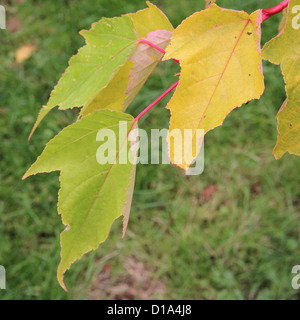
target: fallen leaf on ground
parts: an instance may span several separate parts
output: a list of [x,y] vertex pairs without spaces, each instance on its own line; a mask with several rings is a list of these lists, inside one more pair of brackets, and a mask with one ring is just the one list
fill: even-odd
[[7,28],[8,32],[13,33],[20,30],[21,28],[22,30],[22,23],[19,18],[18,18],[15,16],[11,17],[7,20]]
[[21,46],[18,50],[17,48],[16,55],[16,61],[17,63],[21,63],[29,59],[32,55],[37,49],[38,48],[34,45],[29,44]]
[[209,202],[212,198],[214,194],[217,190],[217,186],[213,184],[213,185],[208,186],[208,187],[203,190],[203,198],[205,202]]

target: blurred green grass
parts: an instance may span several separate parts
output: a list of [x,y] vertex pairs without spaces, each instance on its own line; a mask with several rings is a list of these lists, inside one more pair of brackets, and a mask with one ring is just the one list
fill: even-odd
[[[275,115],[285,98],[283,80],[278,67],[264,63],[266,90],[261,100],[252,102],[232,112],[222,126],[209,133],[205,142],[205,172],[200,176],[185,176],[177,167],[156,165],[138,166],[136,186],[128,232],[125,239],[121,240],[121,220],[115,223],[108,241],[96,251],[87,255],[73,266],[66,276],[69,293],[65,293],[59,286],[56,279],[56,269],[59,262],[59,234],[64,228],[56,211],[57,193],[59,187],[58,173],[38,175],[22,182],[21,177],[43,148],[46,142],[76,118],[76,111],[54,111],[47,117],[29,143],[27,138],[40,107],[46,103],[50,92],[65,69],[69,59],[84,42],[77,31],[85,29],[103,16],[111,17],[145,8],[145,2],[136,0],[121,2],[116,0],[68,1],[46,0],[42,1],[24,0],[21,4],[17,1],[1,1],[7,8],[9,17],[17,16],[22,22],[22,28],[13,34],[1,29],[0,119],[0,264],[7,268],[7,291],[0,291],[0,299],[63,299],[86,298],[105,267],[110,269],[109,284],[95,292],[98,299],[112,298],[107,288],[124,280],[126,261],[131,258],[145,265],[151,278],[164,284],[164,291],[147,298],[186,299],[299,299],[299,293],[291,288],[291,268],[299,263],[300,159],[286,154],[279,162],[274,160],[272,152],[277,136]],[[171,84],[178,67],[170,61],[161,64],[128,110],[135,116]],[[180,1],[161,0],[154,1],[168,16],[175,27],[191,13],[204,8],[204,0]],[[147,115],[140,126],[146,129],[168,127],[169,113],[164,108],[167,98]],[[220,6],[251,12],[259,8],[274,6],[278,1],[248,1],[218,0]],[[39,50],[29,59],[19,66],[14,61],[16,51],[22,44],[34,43]],[[278,14],[263,25],[263,43],[277,34]],[[210,200],[205,199],[204,194],[208,186],[217,186]]]

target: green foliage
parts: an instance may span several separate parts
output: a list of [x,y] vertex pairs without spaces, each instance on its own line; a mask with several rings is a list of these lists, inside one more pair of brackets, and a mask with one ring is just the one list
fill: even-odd
[[[61,235],[61,262],[58,268],[58,279],[62,287],[66,290],[63,280],[63,276],[66,270],[70,268],[71,264],[85,253],[97,249],[100,243],[105,241],[114,220],[123,215],[127,225],[132,198],[135,175],[135,166],[127,159],[129,143],[127,138],[134,126],[133,118],[129,115],[108,111],[97,111],[68,127],[48,143],[42,154],[26,173],[23,178],[42,172],[61,171],[60,179],[61,187],[59,194],[58,211],[62,216],[62,221],[68,227]],[[95,156],[97,152],[97,131],[110,128],[122,143],[116,154],[112,155],[114,159],[110,162],[100,165]],[[126,150],[126,164],[119,164],[119,157],[122,148]],[[123,121],[125,136],[120,136],[119,127],[119,121]]]

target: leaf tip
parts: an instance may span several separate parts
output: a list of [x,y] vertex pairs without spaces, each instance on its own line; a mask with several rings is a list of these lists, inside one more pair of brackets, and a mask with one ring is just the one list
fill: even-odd
[[30,172],[30,167],[25,173],[22,178],[22,180],[24,180],[30,176],[32,174],[28,173]]
[[64,282],[64,272],[66,272],[62,270],[61,264],[60,264],[57,271],[57,279],[60,285],[65,292],[68,292],[68,290]]
[[33,127],[28,137],[27,141],[30,142],[32,136],[35,131],[35,127]]
[[49,112],[51,109],[52,108],[48,108],[47,105],[43,105],[41,109],[35,122],[30,133],[28,138],[28,142],[30,141],[33,134],[36,130],[39,125],[44,118]]
[[286,152],[279,151],[278,148],[278,141],[275,147],[272,152],[273,156],[274,156],[275,160],[280,160],[284,154]]
[[68,292],[68,290],[63,280],[63,275],[61,275],[60,278],[58,276],[57,278],[60,285],[65,292]]

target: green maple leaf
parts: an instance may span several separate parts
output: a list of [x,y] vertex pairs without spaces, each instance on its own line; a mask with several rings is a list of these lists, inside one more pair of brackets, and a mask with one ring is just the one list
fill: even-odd
[[[140,43],[133,54],[109,84],[109,85],[102,90],[92,102],[81,110],[81,115],[83,116],[100,109],[107,109],[125,111],[134,99],[145,83],[148,78],[155,68],[163,56],[163,53],[148,45],[143,43]],[[144,39],[147,40],[163,49],[165,49],[169,43],[171,38],[172,32],[165,30],[159,30],[148,33]],[[120,110],[120,105],[123,108]]]
[[[83,116],[100,109],[125,110],[141,88],[157,64],[161,60],[162,54],[148,47],[146,51],[142,52],[145,45],[139,43],[139,39],[145,38],[150,32],[157,31],[156,35],[152,35],[153,40],[164,47],[168,44],[173,28],[166,16],[154,5],[148,2],[148,8],[141,10],[136,13],[124,15],[117,18],[104,18],[93,24],[89,31],[84,30],[79,33],[85,38],[86,45],[80,49],[77,54],[70,59],[69,66],[52,92],[47,105],[42,108],[31,132],[30,137],[43,119],[56,105],[62,110],[77,107],[83,107],[81,115]],[[146,63],[142,72],[135,66],[144,63],[146,54],[151,60],[150,65]],[[130,59],[134,53],[134,57]]]
[[[64,274],[70,267],[72,263],[86,253],[97,248],[107,237],[113,221],[124,214],[124,221],[123,236],[127,227],[133,191],[135,176],[134,154],[130,148],[129,134],[136,125],[132,116],[115,111],[103,110],[94,113],[65,128],[53,139],[47,145],[41,155],[24,176],[24,179],[31,175],[43,172],[60,171],[60,177],[61,187],[59,193],[58,210],[62,217],[62,222],[68,227],[61,233],[61,259],[57,275],[59,283],[66,290],[63,280]],[[110,163],[99,164],[96,157],[100,144],[97,140],[97,134],[100,129],[111,129],[120,145],[110,145],[110,152],[116,151],[114,154],[109,153],[111,159]],[[126,156],[126,165],[119,161],[121,152],[124,157],[124,151]],[[124,135],[120,137],[119,122],[122,121],[122,131]],[[127,156],[132,156],[131,161]]]
[[278,134],[277,143],[273,151],[273,153],[276,159],[281,158],[286,152],[300,156],[300,71],[300,43],[299,30],[293,27],[293,20],[295,16],[292,12],[293,8],[300,2],[297,0],[291,0],[289,4],[288,15],[284,29],[282,29],[279,35],[267,43],[263,49],[263,58],[275,64],[280,64],[286,85],[287,98],[280,109],[277,116],[278,126]]

